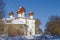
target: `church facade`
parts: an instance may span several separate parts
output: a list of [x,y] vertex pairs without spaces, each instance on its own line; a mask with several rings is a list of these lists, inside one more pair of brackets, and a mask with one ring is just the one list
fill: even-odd
[[[41,30],[39,29],[40,21],[36,19],[34,19],[34,14],[31,10],[29,13],[29,17],[28,19],[25,15],[26,9],[23,7],[19,7],[18,11],[17,12],[18,17],[14,17],[14,13],[11,11],[9,14],[10,18],[3,18],[5,28],[4,29],[5,31],[4,32],[8,34],[8,36],[10,34],[10,35],[13,35],[11,34],[9,33],[14,33],[12,32],[15,32],[13,30],[17,29],[18,31],[16,34],[16,31],[14,35],[16,35],[18,33],[19,35],[22,34],[20,35],[25,35],[29,36],[39,34],[41,33]],[[19,34],[19,32],[20,32],[20,33]],[[21,33],[21,32],[22,32],[23,33]]]

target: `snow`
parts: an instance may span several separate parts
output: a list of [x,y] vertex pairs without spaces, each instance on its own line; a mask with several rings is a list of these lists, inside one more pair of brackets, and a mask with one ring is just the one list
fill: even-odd
[[1,38],[0,39],[1,40],[5,40],[7,39]]
[[33,39],[35,37],[31,36],[25,36],[25,38],[29,39]]
[[43,33],[35,35],[33,36],[41,36],[42,34]]
[[[49,35],[37,34],[38,35],[28,36],[22,36],[10,37],[0,37],[0,40],[60,40],[60,36],[55,36]],[[59,38],[56,38],[57,37]]]

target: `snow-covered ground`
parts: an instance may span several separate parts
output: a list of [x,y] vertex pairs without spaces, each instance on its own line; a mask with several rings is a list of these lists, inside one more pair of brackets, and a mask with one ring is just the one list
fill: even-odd
[[28,36],[23,36],[11,37],[0,37],[0,40],[60,40],[60,36],[56,36],[48,35],[40,34],[36,34],[38,35]]
[[33,39],[38,36],[41,36],[43,34],[36,34],[38,35],[26,36],[21,36],[24,38],[29,39]]

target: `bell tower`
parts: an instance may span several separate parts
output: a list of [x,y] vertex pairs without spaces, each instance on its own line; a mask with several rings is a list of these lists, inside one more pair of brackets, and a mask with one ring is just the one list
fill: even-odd
[[17,10],[18,17],[25,17],[25,11],[26,11],[24,7],[19,7],[18,12]]

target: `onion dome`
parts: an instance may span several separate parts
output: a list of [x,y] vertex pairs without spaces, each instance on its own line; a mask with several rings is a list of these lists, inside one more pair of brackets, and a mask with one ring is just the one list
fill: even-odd
[[34,16],[34,14],[31,10],[29,13],[29,16]]
[[19,14],[23,13],[19,10],[16,12]]
[[17,13],[22,13],[26,11],[24,7],[19,7],[19,11],[18,9]]
[[9,14],[10,16],[14,16],[14,14],[12,10]]

